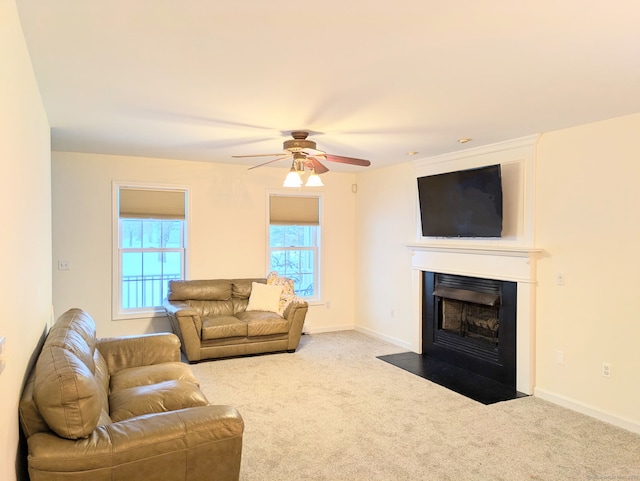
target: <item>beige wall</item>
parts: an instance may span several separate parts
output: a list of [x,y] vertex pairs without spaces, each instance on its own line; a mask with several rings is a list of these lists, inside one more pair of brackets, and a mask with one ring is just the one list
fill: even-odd
[[[266,202],[268,190],[280,190],[287,169],[269,167],[248,171],[246,166],[91,154],[54,152],[52,157],[53,209],[53,260],[67,260],[71,270],[53,270],[53,297],[56,316],[72,307],[83,307],[95,318],[100,336],[107,336],[169,330],[167,318],[111,321],[112,181],[151,182],[187,186],[190,190],[190,216],[188,277],[192,279],[210,278],[263,277],[267,274],[266,257]],[[355,249],[355,197],[351,189],[355,175],[330,172],[322,176],[326,185],[323,189],[307,189],[308,192],[321,192],[323,196],[322,213],[323,273],[322,302],[310,307],[305,329],[310,332],[354,327],[354,267],[353,253]]]
[[[587,411],[593,409],[634,423],[640,429],[638,402],[640,398],[640,349],[636,346],[640,335],[640,318],[636,304],[640,287],[640,258],[638,251],[640,244],[640,148],[638,141],[640,114],[637,114],[545,134],[539,142],[537,161],[536,244],[546,252],[538,263],[537,324],[537,394],[558,402],[565,402]],[[602,362],[611,362],[612,378],[604,378],[601,374]],[[564,352],[564,365],[556,364],[556,351]],[[556,274],[564,274],[565,286],[556,285]]]
[[409,321],[412,317],[411,294],[412,285],[410,273],[411,259],[407,244],[415,240],[417,207],[416,181],[413,167],[409,162],[396,166],[372,170],[358,174],[357,213],[357,231],[356,276],[358,280],[356,287],[356,323],[359,329],[410,349],[412,335],[415,330]]
[[[536,395],[639,432],[640,420],[637,403],[640,398],[640,382],[637,369],[640,364],[640,351],[636,346],[640,333],[640,318],[634,305],[640,288],[638,247],[640,243],[640,188],[640,148],[637,143],[637,134],[640,130],[640,114],[544,134],[538,143],[536,160],[535,247],[545,250],[538,263],[538,286],[536,294]],[[410,269],[406,244],[416,240],[416,195],[414,170],[408,163],[386,169],[369,171],[358,175],[359,194],[357,199],[358,243],[356,276],[359,286],[356,292],[357,327],[405,346],[412,346],[412,327]],[[604,378],[600,373],[602,361],[611,363],[612,377]],[[556,351],[564,351],[564,365],[556,364]],[[564,275],[565,286],[555,285],[558,272]],[[389,315],[393,308],[396,318]]]
[[5,336],[8,359],[5,368],[0,374],[0,479],[9,481],[17,479],[16,464],[18,445],[18,402],[27,368],[32,354],[43,334],[50,315],[51,295],[50,137],[48,124],[13,0],[0,0],[0,107],[0,178],[4,180],[0,193],[0,217],[3,223],[0,238],[0,250],[3,254],[2,273],[0,277],[0,290],[5,308],[0,320],[0,336]]

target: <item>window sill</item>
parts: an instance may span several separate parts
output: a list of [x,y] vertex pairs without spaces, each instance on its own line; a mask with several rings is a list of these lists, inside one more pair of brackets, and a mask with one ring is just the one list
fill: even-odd
[[166,317],[166,311],[162,308],[157,309],[149,310],[143,310],[127,312],[123,312],[116,314],[112,315],[112,321],[122,321],[138,319],[144,319]]

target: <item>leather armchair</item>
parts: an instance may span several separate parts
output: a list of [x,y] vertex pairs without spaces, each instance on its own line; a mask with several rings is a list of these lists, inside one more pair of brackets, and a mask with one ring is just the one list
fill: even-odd
[[236,409],[229,406],[211,405],[202,393],[188,365],[180,362],[179,338],[169,333],[106,339],[96,339],[94,322],[86,312],[73,308],[61,316],[49,333],[23,391],[19,407],[21,426],[28,442],[28,467],[31,481],[86,480],[97,481],[162,480],[172,481],[239,480],[244,423]]

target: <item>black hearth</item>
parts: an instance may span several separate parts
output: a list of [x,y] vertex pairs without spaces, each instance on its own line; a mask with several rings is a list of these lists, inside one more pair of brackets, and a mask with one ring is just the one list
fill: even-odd
[[517,284],[513,282],[429,272],[423,272],[423,355],[488,378],[515,389],[516,381],[516,316]]

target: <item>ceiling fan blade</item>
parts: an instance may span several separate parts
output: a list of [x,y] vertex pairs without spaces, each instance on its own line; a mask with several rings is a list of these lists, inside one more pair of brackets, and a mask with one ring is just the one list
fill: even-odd
[[325,156],[326,154],[324,151],[310,148],[306,148],[302,150],[302,152],[309,156]]
[[[248,168],[248,170],[250,170],[263,166],[282,160],[287,158],[291,156],[289,155],[285,155],[278,158],[268,161],[252,167]],[[277,155],[282,155],[280,154],[279,154]]]
[[323,157],[328,161],[347,164],[362,166],[370,166],[371,162],[368,160],[361,159],[341,156],[332,155],[328,154],[324,154]]
[[329,169],[320,162],[317,158],[308,155],[307,159],[311,165],[311,166],[315,172],[315,173],[319,175],[329,171]]
[[287,155],[289,154],[284,154],[281,152],[282,153],[268,154],[263,154],[243,155],[232,155],[233,158],[248,158],[255,157],[274,156],[278,156]]

